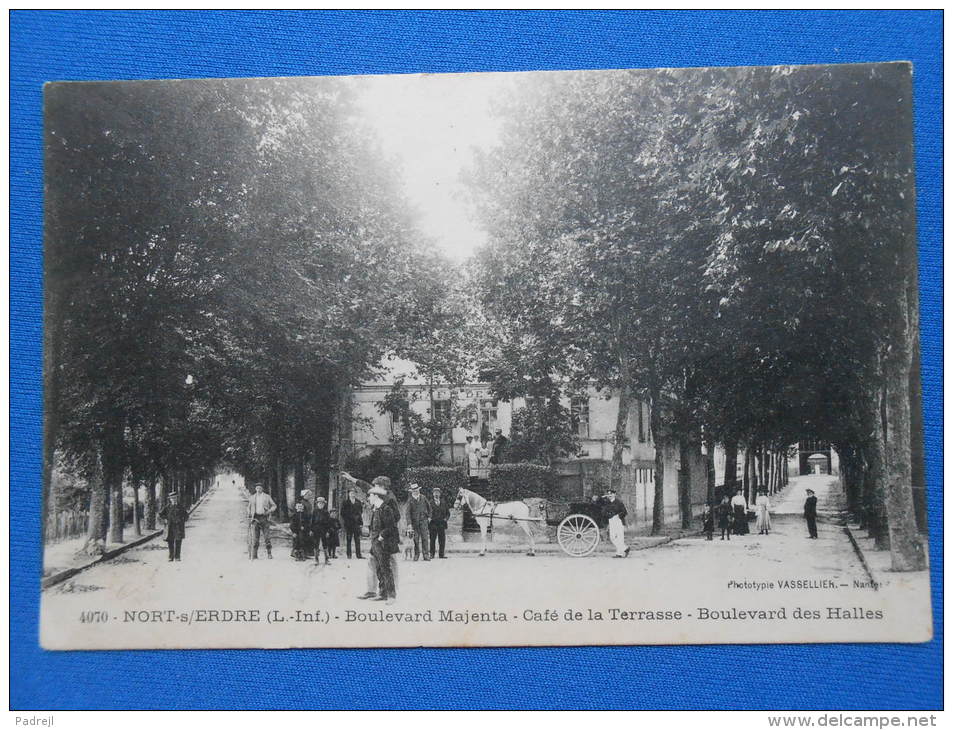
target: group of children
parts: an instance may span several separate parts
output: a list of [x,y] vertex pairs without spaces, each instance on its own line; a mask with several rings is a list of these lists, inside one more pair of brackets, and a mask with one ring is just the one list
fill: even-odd
[[293,536],[291,557],[299,562],[307,559],[309,553],[313,550],[315,562],[319,563],[323,551],[326,565],[331,559],[336,559],[336,550],[340,543],[339,534],[341,523],[336,509],[327,510],[325,497],[318,497],[312,510],[308,510],[304,501],[300,499],[295,505],[295,511],[291,518],[290,527]]

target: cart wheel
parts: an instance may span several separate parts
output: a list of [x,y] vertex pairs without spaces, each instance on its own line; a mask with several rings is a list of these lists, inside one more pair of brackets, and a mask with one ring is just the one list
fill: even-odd
[[574,557],[580,557],[588,555],[594,551],[600,542],[600,533],[597,523],[589,516],[582,514],[572,514],[565,518],[559,525],[557,529],[557,539],[560,546],[565,553]]

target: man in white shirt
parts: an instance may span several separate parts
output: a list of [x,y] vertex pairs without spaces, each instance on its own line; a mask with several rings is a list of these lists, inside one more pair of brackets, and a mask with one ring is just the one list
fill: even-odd
[[272,548],[270,538],[270,516],[278,507],[269,495],[263,491],[262,484],[255,484],[255,491],[248,500],[248,516],[251,521],[254,532],[254,539],[252,559],[257,559],[260,540],[263,533],[268,558],[272,559]]

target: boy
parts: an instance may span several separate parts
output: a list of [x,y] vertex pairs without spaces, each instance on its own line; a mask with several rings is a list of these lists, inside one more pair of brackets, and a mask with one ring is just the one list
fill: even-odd
[[710,504],[706,504],[703,516],[703,530],[706,536],[706,540],[711,541],[713,540],[714,523],[714,517],[711,506]]
[[309,521],[305,511],[304,503],[299,500],[295,505],[295,511],[290,520],[290,528],[293,536],[291,557],[297,561],[305,560],[306,546],[309,530]]
[[327,545],[330,558],[336,559],[336,548],[340,545],[339,535],[339,531],[341,527],[341,523],[338,517],[338,511],[335,509],[330,509],[330,518],[327,536]]

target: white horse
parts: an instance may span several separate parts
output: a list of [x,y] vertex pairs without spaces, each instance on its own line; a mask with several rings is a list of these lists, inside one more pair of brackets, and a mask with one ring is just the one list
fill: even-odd
[[535,543],[531,525],[538,521],[530,516],[530,507],[522,501],[514,501],[497,504],[489,501],[478,494],[466,488],[460,488],[454,506],[457,510],[465,503],[480,527],[482,540],[480,556],[484,556],[486,551],[486,544],[487,530],[494,520],[516,522],[529,539],[529,556],[535,556]]

